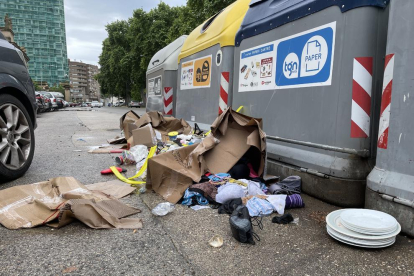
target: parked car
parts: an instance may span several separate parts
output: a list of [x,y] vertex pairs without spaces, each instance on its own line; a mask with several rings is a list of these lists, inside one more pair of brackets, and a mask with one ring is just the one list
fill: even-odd
[[58,105],[57,98],[51,93],[53,92],[39,92],[43,95],[50,99],[51,105],[50,111],[53,111],[58,109]]
[[7,41],[0,31],[0,182],[9,181],[18,178],[24,174],[31,165],[35,149],[35,137],[34,130],[37,125],[36,121],[37,105],[34,86],[28,72],[26,61],[22,52]]
[[102,106],[103,108],[104,104],[103,102],[99,102],[101,108]]
[[64,107],[69,107],[69,103],[67,101],[63,100],[63,103]]
[[35,93],[37,106],[37,113],[40,113],[45,111],[45,105],[44,98],[42,94],[36,91]]
[[102,107],[101,106],[99,102],[97,101],[92,101],[91,104],[91,108],[97,107],[98,108]]
[[64,103],[64,95],[62,93],[58,92],[49,92],[54,98],[56,101],[58,109],[59,108],[63,108],[65,107],[63,101]]
[[128,106],[128,107],[133,108],[131,107],[140,108],[140,103],[137,101],[131,101]]
[[89,107],[91,107],[91,102],[86,102],[86,105]]
[[42,92],[40,92],[40,93],[44,100],[44,112],[47,112],[52,110],[52,103],[50,99]]
[[83,103],[82,102],[81,107],[88,107],[88,104],[87,103]]

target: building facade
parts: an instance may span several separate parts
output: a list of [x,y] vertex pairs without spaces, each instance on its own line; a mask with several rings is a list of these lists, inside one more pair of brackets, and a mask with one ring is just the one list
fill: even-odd
[[7,14],[12,20],[13,30],[15,34],[14,39],[17,44],[25,47],[27,55],[30,57],[29,68],[29,72],[33,80],[40,82],[47,82],[49,86],[58,86],[60,83],[68,80],[67,50],[64,10],[64,0],[0,0],[0,18],[4,18]]
[[72,101],[77,102],[83,102],[96,100],[100,100],[100,88],[99,83],[95,80],[94,76],[99,73],[99,68],[95,65],[86,64],[80,61],[76,61],[68,60],[69,68],[69,74],[71,97]]
[[6,14],[5,18],[4,19],[4,27],[2,26],[0,26],[0,31],[6,39],[7,40],[18,49],[21,51],[25,59],[27,65],[30,59],[27,54],[26,51],[25,47],[17,44],[14,39],[14,32],[12,29],[12,21],[10,17]]

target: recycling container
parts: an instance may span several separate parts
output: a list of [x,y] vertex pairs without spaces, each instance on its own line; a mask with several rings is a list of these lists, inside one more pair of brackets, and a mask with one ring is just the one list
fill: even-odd
[[159,111],[166,115],[175,115],[175,106],[177,86],[178,55],[184,42],[188,35],[183,35],[156,53],[152,58],[148,66],[146,74],[147,90],[147,98],[146,111]]
[[203,129],[209,129],[211,124],[220,113],[225,110],[231,101],[232,93],[233,68],[235,35],[238,30],[249,5],[250,0],[238,0],[221,11],[193,30],[184,43],[179,56],[179,69],[176,117],[185,119],[191,124],[198,123],[198,126]]
[[383,86],[380,114],[380,124],[378,134],[378,147],[376,165],[367,178],[366,207],[386,212],[394,216],[402,226],[402,231],[414,237],[414,124],[414,80],[413,76],[414,68],[414,54],[413,50],[414,34],[414,1],[392,0],[390,4],[390,10],[388,36],[385,62]]
[[243,106],[242,112],[253,117],[263,118],[264,130],[267,135],[268,173],[281,176],[298,175],[302,177],[302,190],[313,196],[334,204],[347,207],[364,205],[366,179],[375,162],[378,121],[370,118],[378,118],[382,82],[388,19],[388,1],[368,0],[359,1],[337,0],[253,0],[236,36],[234,67],[233,97],[232,102],[233,107]]

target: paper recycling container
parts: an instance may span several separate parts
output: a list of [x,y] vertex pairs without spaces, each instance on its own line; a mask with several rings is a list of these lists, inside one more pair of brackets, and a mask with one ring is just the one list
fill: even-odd
[[219,110],[224,111],[231,101],[233,73],[234,47],[235,37],[248,7],[250,0],[239,0],[233,3],[192,31],[186,40],[181,50],[179,57],[179,68],[176,116],[184,119],[193,125],[196,121],[201,129],[208,129],[219,114]]
[[414,124],[414,80],[413,76],[414,68],[414,53],[413,49],[414,35],[414,1],[392,0],[390,4],[390,10],[388,36],[384,73],[383,89],[381,103],[379,134],[373,138],[378,138],[377,164],[367,178],[366,207],[386,212],[394,216],[402,226],[402,231],[414,237]]
[[152,58],[148,66],[146,74],[147,88],[147,98],[146,111],[159,111],[166,115],[175,115],[175,106],[177,86],[177,82],[178,56],[181,50],[182,45],[187,37],[187,35],[183,35],[156,53]]
[[237,34],[234,65],[233,107],[244,106],[242,112],[247,115],[263,119],[265,131],[267,135],[268,173],[281,176],[298,175],[302,177],[302,188],[304,192],[331,203],[346,207],[363,206],[367,177],[375,162],[378,121],[370,118],[378,118],[382,82],[388,19],[388,1],[368,0],[359,1],[337,0],[304,0],[300,1],[264,0],[253,0]]

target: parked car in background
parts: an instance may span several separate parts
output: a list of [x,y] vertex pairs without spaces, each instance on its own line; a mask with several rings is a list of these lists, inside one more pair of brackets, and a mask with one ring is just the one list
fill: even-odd
[[58,109],[57,97],[56,99],[54,96],[50,93],[52,92],[40,92],[41,94],[45,96],[50,100],[51,104],[50,111],[53,111]]
[[120,105],[119,101],[118,103],[117,101],[114,105],[114,107],[119,107]]
[[86,105],[89,107],[91,107],[91,102],[86,102]]
[[0,31],[0,183],[16,179],[25,174],[32,162],[35,149],[35,137],[34,130],[37,126],[36,119],[36,115],[38,106],[36,100],[35,90],[27,68],[27,64],[22,52],[7,41]]
[[99,102],[101,108],[102,106],[103,108],[104,104],[103,102]]
[[40,113],[45,111],[45,105],[44,98],[42,94],[36,91],[35,93],[37,106],[37,113]]
[[69,103],[64,100],[63,101],[64,107],[69,107]]
[[82,102],[81,107],[88,107],[88,104],[87,103],[83,103]]
[[137,101],[131,101],[128,106],[128,107],[133,108],[131,107],[140,108],[140,103]]
[[56,101],[58,108],[62,108],[65,107],[63,101],[64,103],[64,95],[62,93],[58,92],[49,92],[56,100]]
[[101,106],[99,102],[97,101],[92,101],[91,104],[91,108],[100,108]]

